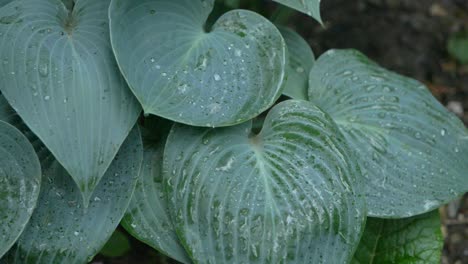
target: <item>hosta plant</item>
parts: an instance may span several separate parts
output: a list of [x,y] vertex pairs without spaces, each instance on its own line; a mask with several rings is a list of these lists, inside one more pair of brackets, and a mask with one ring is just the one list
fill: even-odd
[[[87,263],[98,253],[120,223],[133,236],[164,254],[182,263],[439,263],[442,242],[437,208],[468,191],[468,133],[466,127],[435,100],[425,86],[419,82],[386,70],[355,50],[330,50],[316,59],[306,41],[294,31],[251,10],[236,9],[243,1],[180,0],[0,0],[0,215],[0,263]],[[277,0],[278,4],[253,1],[244,6],[274,6],[297,9],[321,22],[318,0]]]

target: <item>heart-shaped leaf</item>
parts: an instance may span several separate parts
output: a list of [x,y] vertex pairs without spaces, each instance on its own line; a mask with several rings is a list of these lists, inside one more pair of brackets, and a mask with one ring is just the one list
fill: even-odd
[[177,233],[195,263],[345,263],[350,261],[359,240],[365,219],[365,202],[359,190],[361,174],[355,165],[356,161],[339,130],[329,116],[308,102],[300,100],[290,100],[277,105],[267,116],[261,132],[257,135],[252,134],[252,121],[234,127],[213,129],[197,128],[176,124],[169,134],[165,150],[163,172]]
[[41,157],[41,162],[43,169],[42,188],[37,208],[21,237],[9,253],[4,258],[5,263],[31,264],[48,263],[86,263],[103,247],[121,220],[130,201],[136,182],[142,160],[142,145],[139,131],[135,128],[125,141],[93,195],[88,208],[84,208],[81,202],[81,193],[66,170],[50,155]]
[[145,243],[155,248],[159,251],[183,263],[191,263],[190,259],[180,243],[171,220],[168,206],[166,196],[164,191],[162,169],[164,147],[171,123],[163,120],[149,117],[145,119],[145,126],[141,128],[143,137],[144,151],[143,163],[136,189],[126,213],[121,223],[129,233]]
[[86,203],[126,137],[134,125],[141,109],[121,76],[112,53],[108,36],[108,17],[107,12],[110,0],[76,0],[73,11],[68,11],[60,0],[16,0],[0,8],[0,36],[0,52],[1,56],[0,71],[1,90],[9,102],[29,127],[49,149],[77,183]]
[[360,244],[355,254],[352,264],[371,264],[375,263],[384,264],[400,263],[411,264],[436,264],[440,263],[443,239],[440,227],[440,217],[437,211],[410,218],[402,219],[388,220],[373,218],[369,218]]
[[279,29],[285,41],[288,48],[289,62],[286,73],[287,79],[284,89],[283,94],[294,99],[298,99],[307,100],[308,94],[308,84],[309,74],[315,60],[315,57],[308,43],[297,33],[291,29],[280,25]]
[[297,10],[308,15],[312,17],[322,24],[323,23],[321,18],[320,11],[320,4],[321,0],[274,0],[274,1]]
[[360,163],[367,180],[367,196],[368,208],[370,216],[393,217],[406,217],[430,211],[468,191],[468,133],[462,122],[442,106],[421,83],[386,70],[380,67],[358,52],[349,50],[332,50],[321,56],[314,65],[310,77],[309,99],[331,115],[338,124],[347,139],[360,158]]
[[197,126],[225,126],[240,123],[251,119],[271,107],[281,93],[286,63],[286,50],[284,41],[280,33],[272,23],[255,13],[243,10],[235,10],[227,13],[217,20],[209,32],[204,29],[206,21],[213,7],[214,0],[144,0],[140,1],[124,0],[113,0],[110,9],[111,40],[118,63],[131,88],[141,103],[145,113],[158,115],[174,121]]
[[[36,205],[39,194],[41,174],[41,167],[37,156],[33,148],[26,137],[17,129],[4,121],[0,121],[0,257],[3,256],[18,238],[22,232],[30,218]],[[4,108],[3,102],[0,107]]]

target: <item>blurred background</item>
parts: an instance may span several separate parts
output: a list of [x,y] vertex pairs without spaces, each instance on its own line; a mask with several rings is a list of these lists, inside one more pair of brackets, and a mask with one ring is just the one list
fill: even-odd
[[[359,50],[383,66],[401,74],[417,79],[426,84],[439,101],[468,124],[468,0],[323,0],[321,9],[324,25],[320,25],[310,17],[296,12],[287,12],[281,21],[300,33],[310,44],[316,57],[331,48],[353,48]],[[441,264],[468,264],[468,195],[440,209],[443,226],[442,226],[445,242]],[[177,263],[160,255],[153,249],[139,242],[120,228],[92,263],[97,264],[137,264]],[[279,6],[271,1],[261,0],[240,0],[241,7],[256,11],[267,17],[271,17]],[[215,12],[223,13],[227,7],[220,3]],[[237,0],[224,0],[228,2]]]

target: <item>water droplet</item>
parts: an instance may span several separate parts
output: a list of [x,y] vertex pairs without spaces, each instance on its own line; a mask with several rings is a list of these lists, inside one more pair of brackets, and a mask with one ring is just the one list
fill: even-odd
[[50,97],[51,96],[48,95],[44,96],[44,100],[48,101],[49,99],[50,101]]
[[152,58],[149,60],[153,63],[156,61],[154,60],[156,59]]
[[303,67],[297,67],[296,70],[297,71],[295,72],[302,73],[305,71]]
[[76,236],[78,236],[80,233],[77,231],[75,231],[74,234]]
[[220,81],[221,79],[220,75],[216,74],[214,76],[215,81]]
[[460,150],[456,147],[454,149],[455,153],[459,153]]
[[441,136],[445,136],[446,134],[446,130],[444,129],[443,128],[440,132]]
[[49,72],[47,63],[41,63],[38,67],[38,69],[40,76],[45,77],[47,77]]
[[242,51],[238,49],[236,49],[235,52],[235,56],[240,57],[242,56]]

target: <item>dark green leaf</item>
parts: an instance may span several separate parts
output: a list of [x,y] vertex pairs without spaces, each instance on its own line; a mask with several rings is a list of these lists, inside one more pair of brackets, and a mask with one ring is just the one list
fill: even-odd
[[107,257],[120,257],[125,255],[131,248],[130,243],[126,235],[117,229],[112,235],[103,248],[101,249],[100,254]]
[[404,219],[387,220],[374,218],[369,218],[360,244],[355,254],[352,264],[392,264],[396,263],[401,264],[439,264],[441,260],[441,254],[443,243],[443,238],[441,232],[441,228],[440,217],[437,211],[410,218]]
[[453,57],[459,61],[464,64],[468,64],[468,32],[461,32],[450,37],[448,43],[448,51],[452,57]]

